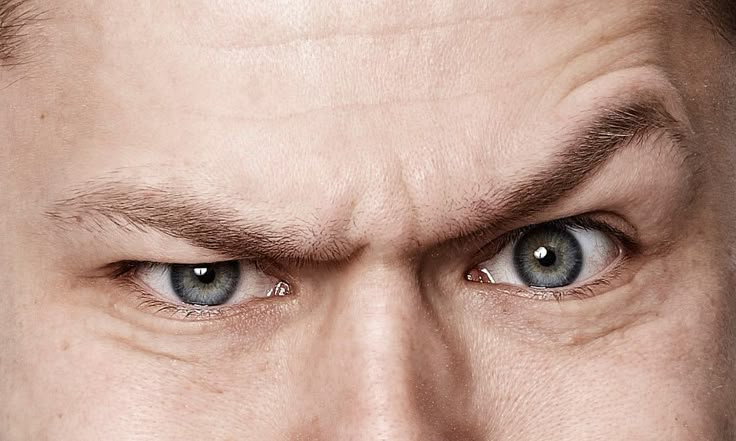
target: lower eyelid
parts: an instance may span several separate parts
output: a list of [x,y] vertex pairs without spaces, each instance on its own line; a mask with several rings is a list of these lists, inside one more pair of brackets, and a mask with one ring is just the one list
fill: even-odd
[[119,280],[119,282],[125,290],[131,293],[130,299],[136,308],[155,315],[171,319],[191,321],[199,321],[223,319],[237,315],[241,312],[239,308],[244,308],[249,307],[251,303],[255,303],[262,299],[254,298],[238,305],[221,305],[212,307],[188,305],[188,304],[163,300],[159,298],[139,282],[130,277],[124,277]]
[[602,277],[588,282],[584,284],[560,288],[537,288],[506,284],[496,284],[492,285],[484,284],[476,284],[484,288],[488,287],[506,295],[512,295],[531,300],[544,301],[582,300],[595,297],[601,294],[604,289],[608,290],[617,288],[622,281],[621,279],[624,273],[629,270],[630,259],[627,255],[623,255],[609,266]]

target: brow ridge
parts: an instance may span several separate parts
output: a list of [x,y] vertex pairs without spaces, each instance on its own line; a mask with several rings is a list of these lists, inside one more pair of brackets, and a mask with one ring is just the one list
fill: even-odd
[[[153,229],[175,238],[183,239],[198,247],[237,257],[308,260],[312,261],[345,260],[360,248],[346,237],[346,227],[352,220],[339,219],[306,221],[294,217],[286,227],[274,229],[272,220],[249,214],[252,218],[245,220],[242,213],[230,208],[232,202],[215,196],[205,197],[192,191],[136,184],[102,178],[88,182],[73,191],[71,196],[56,202],[45,214],[57,223],[65,226],[76,225],[104,229],[106,223],[125,229]],[[451,240],[491,229],[500,229],[521,219],[526,219],[547,209],[597,173],[617,152],[628,146],[639,145],[655,133],[663,133],[676,143],[681,143],[684,138],[684,128],[657,99],[646,99],[604,107],[590,123],[567,137],[564,146],[544,168],[515,183],[510,191],[495,192],[472,201],[460,211],[469,214],[454,222]]]
[[542,170],[537,171],[515,183],[511,191],[493,189],[472,201],[459,211],[471,213],[467,218],[456,224],[457,230],[456,235],[462,237],[480,234],[488,230],[500,230],[521,220],[530,218],[550,208],[597,174],[618,152],[629,147],[642,146],[653,136],[664,136],[683,153],[684,162],[692,162],[692,169],[697,170],[699,166],[693,159],[696,155],[685,142],[688,131],[685,124],[673,117],[658,97],[643,95],[633,100],[602,107],[591,122],[576,131],[562,142],[563,146]]
[[195,246],[235,258],[258,258],[316,260],[342,260],[355,251],[341,233],[341,223],[336,221],[329,222],[325,225],[294,218],[288,227],[278,230],[270,226],[268,220],[257,217],[247,220],[236,210],[228,208],[229,202],[215,196],[205,197],[193,191],[156,187],[102,179],[82,186],[69,197],[55,202],[45,215],[59,225],[68,227],[75,225],[91,229],[104,230],[110,224],[122,229],[145,231],[152,229],[174,238],[183,239]]

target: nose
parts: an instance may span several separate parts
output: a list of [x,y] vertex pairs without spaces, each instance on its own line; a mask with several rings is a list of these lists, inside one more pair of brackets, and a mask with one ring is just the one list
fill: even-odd
[[370,269],[361,264],[361,270],[350,271],[326,296],[323,312],[314,333],[304,369],[309,371],[302,395],[311,405],[303,410],[303,415],[311,415],[310,421],[319,421],[317,434],[302,439],[352,440],[470,440],[474,438],[463,420],[463,384],[467,379],[461,356],[445,338],[418,282],[410,269],[380,266]]

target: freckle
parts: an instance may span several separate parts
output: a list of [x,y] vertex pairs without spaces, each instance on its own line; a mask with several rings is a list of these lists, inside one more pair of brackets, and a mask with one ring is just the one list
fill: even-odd
[[63,417],[63,413],[59,413],[55,416],[59,419],[62,419]]
[[61,350],[63,351],[67,351],[69,349],[70,345],[71,344],[67,341],[65,341],[62,343]]
[[45,113],[41,113],[39,118],[42,120],[44,120],[46,118],[46,114]]

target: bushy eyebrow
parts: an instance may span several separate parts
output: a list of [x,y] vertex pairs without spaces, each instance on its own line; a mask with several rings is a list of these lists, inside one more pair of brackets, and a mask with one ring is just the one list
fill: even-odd
[[271,220],[258,213],[250,212],[247,219],[239,212],[232,208],[232,201],[182,188],[173,189],[163,186],[152,186],[103,178],[88,181],[81,187],[71,190],[71,196],[55,203],[45,214],[63,227],[80,227],[89,230],[105,230],[111,225],[124,230],[155,230],[174,238],[182,239],[195,246],[234,259],[249,259],[266,258],[279,260],[286,259],[309,261],[339,261],[347,258],[357,250],[345,239],[343,222],[332,220],[322,223],[318,221],[309,222],[295,217],[283,228],[274,227]]
[[[155,230],[231,258],[257,258],[290,259],[310,261],[341,260],[348,258],[360,248],[359,244],[350,243],[345,233],[349,219],[334,219],[324,222],[293,219],[289,226],[278,228],[264,214],[248,213],[246,219],[226,201],[199,194],[195,191],[158,186],[154,187],[135,183],[102,178],[70,190],[70,196],[55,202],[45,214],[65,228],[92,225],[101,228],[111,224],[124,229]],[[486,197],[477,197],[461,209],[462,219],[447,219],[454,225],[442,233],[453,237],[438,237],[437,243],[501,227],[547,209],[592,177],[621,149],[631,146],[643,146],[644,140],[656,134],[662,134],[689,153],[683,142],[684,128],[657,99],[644,99],[598,109],[595,116],[572,134],[552,160],[545,164],[543,169],[508,184]]]
[[28,59],[29,54],[23,51],[29,37],[28,31],[29,26],[42,20],[45,14],[37,8],[35,4],[30,0],[0,0],[0,67],[10,67],[24,64]]
[[654,136],[663,136],[676,148],[688,170],[694,176],[698,174],[701,167],[696,154],[686,142],[688,130],[687,126],[673,116],[655,95],[643,94],[632,100],[599,108],[591,120],[583,124],[562,142],[564,146],[543,169],[523,177],[516,183],[505,184],[502,189],[491,189],[480,195],[474,195],[469,204],[465,204],[459,211],[471,214],[457,224],[457,231],[452,231],[455,236],[465,236],[475,234],[476,230],[499,229],[542,212],[562,199],[591,178],[614,156],[621,150],[628,147],[651,148],[654,143],[645,141]]

